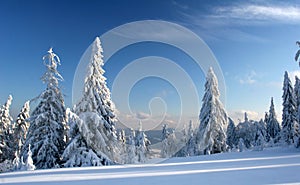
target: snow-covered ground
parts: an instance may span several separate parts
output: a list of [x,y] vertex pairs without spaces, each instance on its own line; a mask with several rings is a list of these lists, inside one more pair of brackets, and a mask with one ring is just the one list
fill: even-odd
[[29,171],[17,172],[0,174],[0,183],[17,184],[58,184],[62,185],[91,184],[99,185],[103,184],[107,185],[109,184],[147,185],[166,184],[173,185],[190,184],[188,185],[197,184],[197,185],[204,184],[231,184],[229,185],[240,184],[300,184],[300,150],[291,148],[273,148],[262,151],[251,151],[239,153],[227,153],[207,156],[203,156],[182,158],[173,158],[165,160],[155,164],[132,165],[97,167],[58,169]]

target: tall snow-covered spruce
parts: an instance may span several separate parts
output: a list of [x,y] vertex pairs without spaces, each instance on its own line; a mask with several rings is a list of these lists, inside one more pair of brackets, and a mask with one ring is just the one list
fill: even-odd
[[[22,155],[25,161],[27,160],[28,153],[32,154],[33,165],[35,165],[37,169],[55,168],[60,166],[60,158],[63,151],[65,147],[64,136],[65,112],[65,108],[63,96],[59,87],[58,82],[63,79],[57,70],[57,65],[60,65],[60,61],[58,56],[53,52],[52,48],[50,48],[47,55],[43,56],[44,64],[47,69],[45,73],[42,78],[42,81],[47,84],[46,90],[41,93],[38,98],[39,102],[37,106],[33,111],[31,117],[30,126],[28,130],[26,141],[22,151]],[[31,153],[28,151],[31,145]]]
[[147,137],[147,136],[143,130],[142,129],[142,125],[140,121],[139,126],[139,128],[136,135],[136,150],[137,158],[138,162],[142,163],[146,162],[146,161],[148,157],[150,152],[149,145],[151,145],[150,139],[149,141]]
[[12,141],[13,137],[12,126],[12,118],[10,115],[10,107],[13,99],[11,95],[9,95],[7,100],[5,104],[0,108],[0,163],[6,160],[12,160],[14,157],[14,149],[15,147],[13,142]]
[[[102,67],[104,64],[100,39],[97,36],[92,45],[92,51],[84,83],[84,88],[82,97],[75,107],[75,112],[78,116],[76,123],[75,123],[78,130],[77,135],[73,135],[70,143],[65,151],[64,156],[67,161],[65,163],[66,166],[84,166],[88,165],[92,166],[107,165],[111,164],[115,162],[119,162],[120,158],[115,127],[116,118],[114,112],[114,105],[111,100],[110,91],[106,84],[106,79],[104,76],[104,71]],[[80,160],[78,161],[69,161],[71,160]],[[66,156],[73,156],[71,158]]]
[[296,75],[295,80],[294,91],[296,103],[296,105],[297,119],[298,123],[300,123],[300,80]]
[[295,83],[294,90],[296,101],[296,109],[297,119],[298,125],[297,123],[296,128],[297,134],[295,138],[296,142],[295,145],[296,147],[300,147],[300,127],[299,129],[300,125],[300,80],[296,75],[295,80],[296,80]]
[[16,149],[17,155],[18,157],[26,140],[27,131],[29,127],[29,122],[28,120],[30,115],[29,114],[30,110],[29,101],[25,102],[25,103],[17,117],[16,121],[15,121],[13,130],[14,132],[14,143],[17,144]]
[[235,125],[232,119],[230,118],[228,118],[228,125],[226,135],[227,133],[227,144],[232,150],[235,146]]
[[[196,136],[195,138],[193,122],[190,119],[188,127],[189,128],[185,131],[183,132],[186,132],[186,138],[184,138],[184,145],[174,156],[178,157],[182,157],[191,156],[197,155]],[[186,129],[185,127],[184,129]]]
[[281,139],[283,143],[290,144],[295,144],[295,140],[297,136],[298,132],[296,129],[298,125],[297,121],[296,108],[296,102],[294,94],[292,85],[288,75],[288,72],[286,71],[284,76],[283,91],[283,97],[282,95],[283,101],[283,107],[282,122]]
[[196,136],[196,141],[198,149],[197,149],[199,154],[211,154],[223,152],[227,151],[226,136],[226,130],[228,126],[228,119],[227,114],[220,100],[219,101],[220,94],[218,88],[218,82],[217,78],[214,73],[212,68],[210,68],[207,74],[205,88],[205,92],[204,96],[202,100],[202,105],[199,118],[200,122],[199,128],[198,132]]
[[273,140],[271,141],[275,142],[278,142],[279,138],[280,130],[280,126],[278,121],[277,120],[274,106],[273,97],[271,99],[271,103],[269,112],[267,116],[266,117],[266,124],[267,130],[266,128],[267,134],[267,141]]

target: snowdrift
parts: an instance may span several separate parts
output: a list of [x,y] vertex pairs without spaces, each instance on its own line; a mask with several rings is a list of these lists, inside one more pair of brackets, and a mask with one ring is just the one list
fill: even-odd
[[155,164],[125,165],[119,166],[91,167],[79,168],[71,168],[44,170],[15,172],[0,174],[0,183],[7,184],[45,184],[49,185],[54,184],[74,185],[79,184],[89,184],[93,185],[106,184],[140,185],[167,184],[177,185],[186,184],[212,184],[232,184],[300,184],[300,150],[292,148],[272,148],[261,151],[250,151],[238,153],[233,152],[213,155],[181,158],[172,158],[164,160],[159,163]]

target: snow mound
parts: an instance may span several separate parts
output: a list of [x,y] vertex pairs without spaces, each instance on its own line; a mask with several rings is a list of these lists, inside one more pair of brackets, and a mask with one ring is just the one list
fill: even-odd
[[250,151],[238,153],[226,153],[206,156],[202,156],[181,158],[172,158],[158,164],[128,165],[122,165],[95,167],[70,168],[46,170],[26,171],[0,174],[0,183],[9,184],[31,184],[35,183],[60,184],[72,185],[77,184],[115,184],[113,185],[121,184],[136,185],[168,184],[176,185],[183,184],[219,184],[288,184],[300,184],[300,178],[299,174],[300,168],[300,150],[292,148],[273,148],[262,151]]

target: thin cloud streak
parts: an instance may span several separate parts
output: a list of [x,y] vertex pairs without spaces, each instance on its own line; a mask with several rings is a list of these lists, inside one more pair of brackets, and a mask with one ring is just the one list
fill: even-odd
[[268,42],[268,39],[260,36],[251,34],[244,29],[239,29],[244,26],[249,27],[253,26],[264,27],[272,25],[294,25],[299,23],[300,19],[300,7],[286,3],[280,3],[273,1],[275,2],[245,3],[239,2],[239,4],[234,3],[224,6],[211,7],[208,11],[203,12],[179,9],[178,11],[183,25],[197,29],[197,31],[203,38],[216,41],[221,40],[231,40],[237,42],[257,42],[261,43]]
[[250,73],[245,76],[245,78],[241,79],[239,79],[239,83],[242,84],[252,84],[256,83],[256,79],[254,78],[258,75],[257,74],[253,69]]
[[291,6],[285,6],[263,5],[259,5],[243,4],[245,5],[233,6],[223,7],[219,7],[215,9],[216,16],[220,18],[233,19],[238,19],[262,21],[278,21],[289,24],[294,23],[295,23],[300,20],[300,9],[299,7]]

